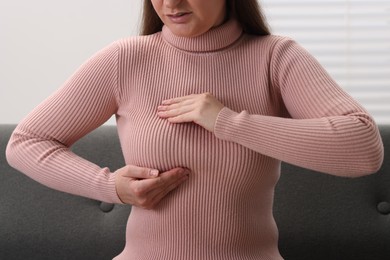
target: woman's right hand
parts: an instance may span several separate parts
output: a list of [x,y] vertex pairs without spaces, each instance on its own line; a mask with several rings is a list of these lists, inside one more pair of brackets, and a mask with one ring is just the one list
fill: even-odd
[[177,168],[158,174],[160,173],[156,170],[129,165],[126,166],[121,168],[116,171],[116,179],[115,181],[117,194],[123,203],[147,209],[151,209],[157,205],[168,193],[178,187],[182,183],[188,179],[189,170],[184,168]]

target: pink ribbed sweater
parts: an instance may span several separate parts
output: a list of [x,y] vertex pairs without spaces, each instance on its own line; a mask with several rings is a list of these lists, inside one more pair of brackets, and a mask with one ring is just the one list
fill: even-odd
[[[338,87],[312,56],[290,39],[276,36],[261,37],[244,34],[238,24],[233,20],[196,38],[181,38],[173,35],[166,26],[161,33],[117,41],[95,55],[87,62],[55,93],[34,110],[16,129],[7,148],[7,157],[11,165],[38,181],[52,188],[108,202],[120,203],[114,184],[114,169],[101,168],[75,155],[68,147],[115,114],[121,143],[126,164],[155,168],[163,171],[180,166],[189,168],[192,172],[188,181],[171,193],[153,211],[133,207],[128,223],[125,249],[115,260],[205,260],[209,259],[234,260],[282,259],[277,249],[278,232],[272,213],[274,187],[279,178],[281,161],[341,176],[355,176],[375,172],[382,162],[383,148],[377,128],[367,112]],[[193,123],[171,124],[157,116],[157,107],[164,99],[202,92],[211,92],[226,106],[218,116],[214,134]]]

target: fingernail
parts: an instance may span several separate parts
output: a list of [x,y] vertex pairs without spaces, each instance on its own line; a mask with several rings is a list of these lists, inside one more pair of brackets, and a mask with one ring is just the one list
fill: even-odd
[[151,170],[150,173],[150,175],[154,177],[158,176],[159,172],[158,170]]

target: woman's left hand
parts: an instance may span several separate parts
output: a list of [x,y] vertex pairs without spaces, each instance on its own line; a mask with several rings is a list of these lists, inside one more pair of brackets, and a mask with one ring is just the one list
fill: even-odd
[[175,123],[193,122],[201,126],[209,131],[213,132],[216,120],[219,113],[224,106],[221,102],[216,99],[212,94],[208,93],[201,94],[194,94],[186,96],[165,100],[162,103],[158,108],[157,114],[162,118],[166,118],[170,123]]

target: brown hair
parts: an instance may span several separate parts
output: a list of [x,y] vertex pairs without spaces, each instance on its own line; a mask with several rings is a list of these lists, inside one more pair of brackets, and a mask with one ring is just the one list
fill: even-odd
[[[245,2],[238,0],[226,0],[227,7],[228,17],[234,17],[241,25],[244,31],[249,34],[260,35],[270,35],[271,33],[265,17],[259,4],[257,0],[245,0]],[[147,35],[162,31],[163,23],[155,11],[152,4],[150,0],[144,0],[143,11],[142,16],[141,35]]]

